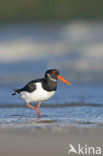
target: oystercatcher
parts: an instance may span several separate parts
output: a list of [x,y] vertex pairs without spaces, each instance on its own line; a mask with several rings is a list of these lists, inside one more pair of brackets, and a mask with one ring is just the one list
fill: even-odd
[[[70,83],[63,78],[61,76],[58,70],[56,69],[51,69],[47,71],[46,72],[44,78],[30,81],[30,82],[23,87],[24,88],[18,89],[13,89],[14,91],[15,92],[11,95],[16,95],[16,93],[19,93],[24,100],[26,101],[26,105],[31,108],[35,110],[36,110],[37,114],[38,112],[38,117],[40,117],[40,113],[41,115],[39,108],[40,110],[40,105],[43,101],[47,100],[53,96],[56,91],[57,87],[57,80],[59,79],[65,83],[69,85],[71,85]],[[37,106],[38,107],[35,107],[29,104],[31,102],[39,102]]]

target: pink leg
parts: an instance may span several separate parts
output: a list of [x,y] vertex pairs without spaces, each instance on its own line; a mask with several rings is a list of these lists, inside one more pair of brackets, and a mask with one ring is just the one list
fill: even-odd
[[41,102],[39,102],[37,106],[38,110],[40,107]]
[[38,112],[38,117],[39,119],[41,114],[39,110],[40,106],[41,103],[38,104],[37,107],[35,107],[31,105],[27,102],[26,103],[26,104],[28,107],[33,109],[36,110],[37,114]]
[[37,106],[37,110],[36,110],[38,114],[38,118],[40,118],[41,115],[40,110],[39,112],[41,102],[39,102]]

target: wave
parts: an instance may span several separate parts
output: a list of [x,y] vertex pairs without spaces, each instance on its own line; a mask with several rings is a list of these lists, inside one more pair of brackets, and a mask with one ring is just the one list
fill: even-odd
[[[92,103],[66,103],[62,104],[42,104],[41,107],[44,108],[55,108],[68,107],[103,107],[103,105],[102,104]],[[23,104],[19,105],[21,104],[0,104],[0,108],[25,108],[28,106],[25,105],[21,105]]]

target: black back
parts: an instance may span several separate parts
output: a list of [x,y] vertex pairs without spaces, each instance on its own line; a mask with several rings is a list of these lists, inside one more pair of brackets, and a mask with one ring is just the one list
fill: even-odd
[[41,79],[37,79],[39,80],[33,80],[31,81],[22,88],[18,90],[20,91],[18,92],[26,91],[30,93],[34,91],[35,89],[36,91],[36,84],[34,84],[41,81]]
[[43,78],[42,79],[34,80],[31,81],[26,85],[22,88],[17,90],[18,94],[19,93],[23,91],[26,91],[30,93],[34,91],[35,89],[36,91],[36,83],[39,82],[40,82],[44,90],[49,91],[55,91],[57,88],[57,82],[50,81],[49,79]]

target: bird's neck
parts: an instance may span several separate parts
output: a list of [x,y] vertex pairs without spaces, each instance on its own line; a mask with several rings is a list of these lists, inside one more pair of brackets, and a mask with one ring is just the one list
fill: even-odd
[[57,81],[55,81],[55,82],[51,80],[48,78],[44,78],[44,80],[42,84],[44,89],[50,91],[55,91],[57,88]]

